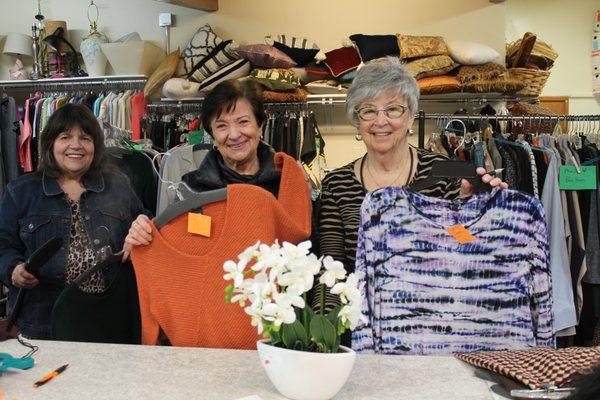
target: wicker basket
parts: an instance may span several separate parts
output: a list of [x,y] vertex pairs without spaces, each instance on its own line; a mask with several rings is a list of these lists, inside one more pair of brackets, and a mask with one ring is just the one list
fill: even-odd
[[[549,70],[553,65],[559,54],[546,43],[538,39],[535,43],[529,58],[529,62],[537,65],[540,69]],[[507,45],[506,54],[507,65],[511,65],[511,61],[513,57],[518,50],[520,46],[522,39],[519,39]]]
[[516,95],[527,96],[534,96],[536,97],[540,95],[547,80],[550,75],[550,71],[537,70],[525,68],[509,68],[509,76],[518,80],[524,83],[525,87],[521,90],[515,93]]

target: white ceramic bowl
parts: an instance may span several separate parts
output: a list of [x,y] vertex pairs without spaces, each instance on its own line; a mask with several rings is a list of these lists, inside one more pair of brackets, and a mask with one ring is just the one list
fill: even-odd
[[343,346],[339,347],[345,352],[332,354],[297,351],[271,346],[268,340],[258,340],[257,345],[260,361],[270,380],[280,393],[286,397],[296,400],[325,400],[334,397],[344,385],[352,370],[356,355],[355,351]]

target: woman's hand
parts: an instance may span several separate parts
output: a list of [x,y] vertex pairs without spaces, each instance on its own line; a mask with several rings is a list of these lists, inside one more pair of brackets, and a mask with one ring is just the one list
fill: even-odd
[[152,240],[152,230],[149,217],[141,213],[133,222],[125,239],[123,250],[123,256],[121,260],[124,263],[129,257],[133,246],[144,245],[150,244]]
[[[480,167],[475,171],[482,177],[482,181],[486,184],[488,184],[493,187],[499,187],[502,189],[508,189],[508,184],[497,177],[492,177],[491,175],[487,174],[485,168]],[[473,196],[475,189],[471,183],[464,178],[461,182],[461,187],[459,197],[463,198]]]
[[13,270],[11,277],[11,281],[13,285],[18,288],[30,289],[40,284],[37,278],[25,270],[25,263],[19,263]]

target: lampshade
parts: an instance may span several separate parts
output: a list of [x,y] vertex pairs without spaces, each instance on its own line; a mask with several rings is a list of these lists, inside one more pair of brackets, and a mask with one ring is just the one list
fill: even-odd
[[11,33],[7,35],[3,51],[4,54],[14,56],[26,56],[33,57],[32,42],[32,38],[28,35],[16,33]]

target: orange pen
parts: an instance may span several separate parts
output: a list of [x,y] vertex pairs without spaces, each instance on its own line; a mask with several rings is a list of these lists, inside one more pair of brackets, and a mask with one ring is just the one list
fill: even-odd
[[68,366],[68,364],[66,364],[49,373],[36,382],[32,385],[36,388],[42,385],[43,385],[57,376],[65,370]]

